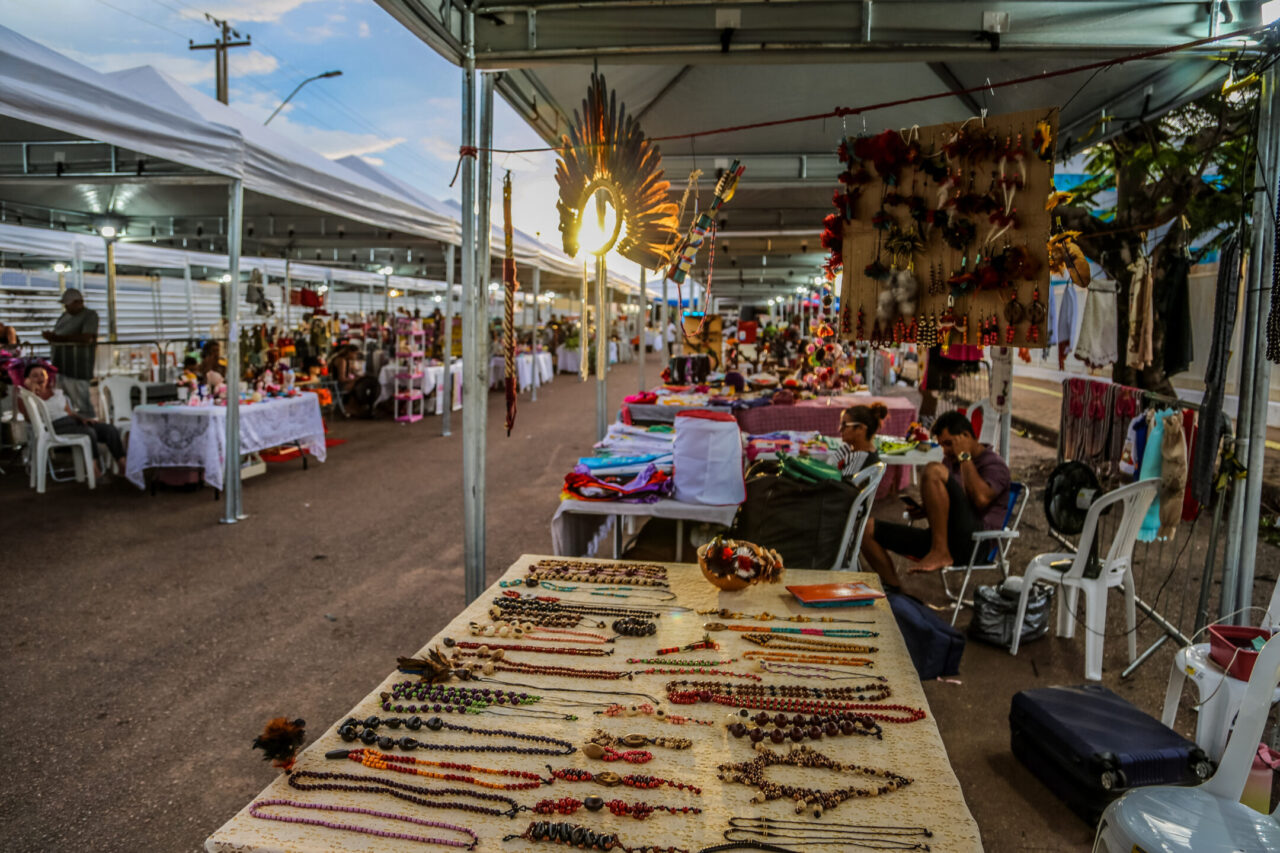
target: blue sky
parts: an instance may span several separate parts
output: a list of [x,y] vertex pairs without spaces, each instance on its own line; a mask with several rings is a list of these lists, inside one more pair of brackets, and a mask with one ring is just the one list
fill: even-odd
[[[356,154],[439,199],[458,197],[460,187],[447,187],[455,169],[459,141],[460,72],[369,0],[17,0],[0,0],[0,21],[20,33],[99,71],[107,72],[149,64],[213,96],[215,91],[212,51],[189,51],[189,38],[199,44],[214,41],[216,29],[203,18],[205,12],[224,18],[252,37],[252,46],[233,49],[230,54],[230,105],[263,121],[301,79],[332,69],[343,70],[343,77],[310,82],[273,122],[271,127],[332,158]],[[513,172],[515,225],[552,243],[556,240],[554,157],[550,155],[495,155],[495,181],[505,167]],[[495,147],[529,147],[543,144],[499,98],[495,100]]]

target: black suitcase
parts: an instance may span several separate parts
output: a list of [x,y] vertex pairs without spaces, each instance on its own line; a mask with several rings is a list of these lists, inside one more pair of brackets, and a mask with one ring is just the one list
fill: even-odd
[[1096,825],[1107,805],[1131,788],[1155,785],[1195,785],[1211,775],[1214,766],[1199,747],[1105,687],[1093,684],[1074,687],[1049,687],[1022,691],[1013,697],[1010,711],[1011,745],[1014,755],[1058,797],[1091,825]]

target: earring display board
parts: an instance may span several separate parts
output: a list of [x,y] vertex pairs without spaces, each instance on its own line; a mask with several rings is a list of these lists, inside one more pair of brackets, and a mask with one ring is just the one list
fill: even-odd
[[823,244],[833,250],[829,268],[842,263],[841,322],[843,338],[879,345],[915,343],[925,346],[956,344],[1045,347],[1049,274],[1047,243],[1052,219],[1044,204],[1051,191],[1059,110],[1051,108],[866,136],[843,141],[838,154],[846,167],[833,200],[838,211],[827,217]]

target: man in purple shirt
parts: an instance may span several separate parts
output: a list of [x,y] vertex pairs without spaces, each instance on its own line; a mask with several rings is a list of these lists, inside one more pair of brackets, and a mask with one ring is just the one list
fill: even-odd
[[862,541],[862,554],[888,587],[897,587],[900,583],[889,552],[901,554],[918,561],[911,569],[912,573],[938,570],[967,560],[973,546],[972,534],[981,530],[1001,528],[1006,514],[1011,480],[1008,466],[995,451],[977,441],[971,422],[963,415],[954,411],[941,414],[934,423],[932,434],[944,451],[944,463],[930,463],[922,469],[920,481],[923,506],[912,511],[913,518],[928,518],[929,526],[924,528],[870,519]]

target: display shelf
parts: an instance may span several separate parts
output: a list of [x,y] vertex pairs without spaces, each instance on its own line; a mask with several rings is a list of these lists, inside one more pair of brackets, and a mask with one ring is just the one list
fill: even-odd
[[396,337],[395,348],[395,385],[392,397],[395,420],[400,423],[412,423],[424,418],[426,392],[423,386],[426,349],[424,342],[427,335],[420,320],[414,318],[398,317],[395,324]]

